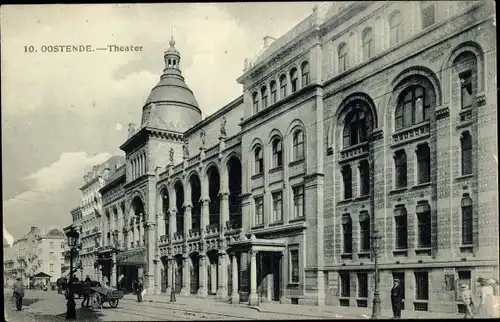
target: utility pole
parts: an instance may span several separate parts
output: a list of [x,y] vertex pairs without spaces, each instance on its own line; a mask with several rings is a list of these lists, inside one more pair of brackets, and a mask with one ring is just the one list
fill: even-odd
[[373,236],[371,236],[372,244],[372,252],[374,259],[374,279],[375,285],[373,301],[372,312],[372,319],[379,319],[381,309],[380,304],[381,304],[379,288],[379,281],[378,258],[378,240],[382,238],[378,234],[378,230],[373,230]]

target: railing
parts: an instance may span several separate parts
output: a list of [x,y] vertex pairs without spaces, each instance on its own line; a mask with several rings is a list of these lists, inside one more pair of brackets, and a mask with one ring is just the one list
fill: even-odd
[[172,169],[172,173],[176,173],[181,171],[182,169],[183,164],[181,164],[183,163],[179,164],[173,167]]
[[401,130],[394,134],[393,133],[393,138],[395,143],[400,143],[409,141],[422,136],[427,135],[430,133],[430,124],[429,122],[425,122],[412,127],[411,127],[407,129]]
[[195,238],[200,237],[201,233],[200,235],[200,229],[190,229],[189,232],[188,237],[191,238]]
[[183,240],[183,233],[181,232],[178,232],[174,233],[173,237],[173,241],[178,241]]
[[225,142],[227,147],[234,145],[240,142],[241,140],[241,134],[238,134],[234,136],[230,138],[228,138]]
[[364,154],[368,152],[368,142],[363,142],[365,143],[358,144],[348,148],[342,150],[341,153],[341,160],[353,158]]
[[197,155],[189,159],[187,163],[187,166],[191,166],[194,165],[201,160],[200,154]]
[[219,231],[219,225],[217,224],[206,225],[206,230],[207,234],[217,234]]
[[240,229],[242,226],[242,222],[241,217],[240,217],[236,219],[232,219],[228,221],[226,221],[226,228],[227,230]]
[[167,243],[168,241],[168,235],[164,235],[160,236],[160,243]]
[[216,145],[215,146],[211,148],[206,150],[205,155],[207,157],[209,157],[218,153],[219,153],[220,147],[220,145],[218,144]]

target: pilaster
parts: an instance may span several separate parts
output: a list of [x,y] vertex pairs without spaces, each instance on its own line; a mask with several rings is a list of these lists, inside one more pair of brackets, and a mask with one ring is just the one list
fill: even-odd
[[207,296],[208,290],[208,282],[207,277],[208,279],[207,270],[207,257],[205,253],[203,252],[204,253],[200,253],[199,260],[199,278],[200,284],[197,295],[203,297]]
[[227,254],[224,250],[220,250],[218,255],[219,255],[218,279],[218,282],[217,297],[223,299],[227,298],[228,293],[227,286],[228,285],[227,280]]
[[183,276],[182,283],[182,287],[180,293],[182,295],[189,295],[190,293],[190,259],[188,255],[184,253],[183,258],[183,263],[182,272]]

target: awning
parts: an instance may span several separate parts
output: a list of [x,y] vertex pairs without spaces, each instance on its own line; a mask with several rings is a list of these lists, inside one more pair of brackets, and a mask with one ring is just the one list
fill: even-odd
[[43,272],[40,272],[33,276],[33,278],[49,278],[52,276],[50,275],[49,275]]
[[118,265],[128,265],[141,267],[145,267],[146,265],[146,253],[145,249],[136,249],[134,250],[129,250],[122,252],[118,253],[116,256],[116,260]]

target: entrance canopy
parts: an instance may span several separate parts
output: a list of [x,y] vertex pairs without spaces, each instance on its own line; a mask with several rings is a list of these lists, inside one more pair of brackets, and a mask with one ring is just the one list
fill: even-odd
[[116,260],[118,265],[127,265],[141,267],[145,267],[146,265],[146,252],[144,248],[140,249],[137,249],[129,250],[122,252],[118,253],[116,256]]
[[237,239],[229,244],[229,252],[243,252],[251,250],[263,252],[283,252],[286,248],[286,239],[258,239],[252,234],[250,238],[247,238],[242,232]]
[[49,278],[52,276],[50,275],[49,275],[43,272],[40,272],[33,276],[33,278]]

